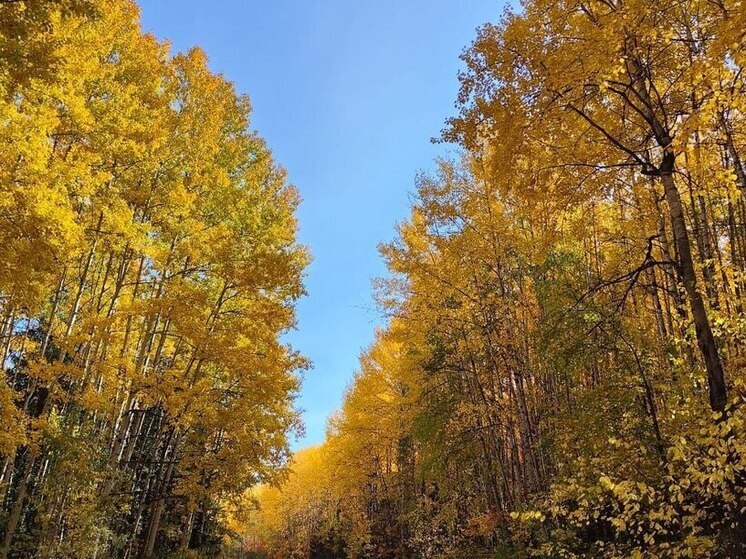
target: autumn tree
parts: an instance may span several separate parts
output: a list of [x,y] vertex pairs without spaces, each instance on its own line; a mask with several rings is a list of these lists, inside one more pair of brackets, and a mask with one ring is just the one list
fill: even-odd
[[[348,557],[474,557],[495,555],[553,557],[742,557],[746,499],[743,459],[745,210],[743,44],[745,11],[740,2],[680,1],[530,0],[495,23],[485,25],[465,53],[457,115],[448,121],[442,140],[458,144],[462,154],[418,179],[410,217],[381,250],[391,275],[378,283],[378,299],[389,324],[360,359],[360,368],[324,444],[337,498],[318,504],[317,514],[336,519],[334,530],[343,535]],[[269,511],[292,503],[301,483],[295,480],[270,502],[258,501]]]
[[261,138],[249,129],[250,104],[228,82],[208,71],[206,56],[198,49],[171,57],[166,46],[140,30],[138,7],[128,0],[0,3],[2,147],[9,163],[0,175],[0,242],[4,247],[0,279],[4,381],[0,390],[2,435],[2,557],[152,557],[156,551],[201,549],[222,539],[222,509],[250,488],[277,475],[288,459],[287,434],[299,425],[292,401],[305,360],[279,338],[294,322],[294,303],[303,293],[301,276],[308,254],[295,241],[297,196]]

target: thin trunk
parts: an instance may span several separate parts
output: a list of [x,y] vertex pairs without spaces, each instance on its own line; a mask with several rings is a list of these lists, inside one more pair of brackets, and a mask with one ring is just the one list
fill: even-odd
[[661,179],[669,209],[678,256],[678,267],[682,282],[687,292],[690,308],[694,322],[698,346],[705,362],[709,391],[710,406],[713,411],[723,412],[727,403],[727,392],[724,372],[718,349],[713,335],[705,305],[698,288],[695,268],[691,252],[689,237],[686,226],[681,198],[673,177],[675,155],[668,149],[661,166]]

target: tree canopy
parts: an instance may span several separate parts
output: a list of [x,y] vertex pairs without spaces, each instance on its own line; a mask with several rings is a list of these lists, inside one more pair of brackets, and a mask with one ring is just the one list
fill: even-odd
[[390,322],[360,359],[360,367],[322,446],[298,455],[288,484],[258,495],[258,509],[245,531],[268,557],[430,558],[493,557],[600,558],[742,558],[746,539],[744,456],[744,312],[746,280],[745,61],[746,7],[737,0],[527,0],[496,23],[484,25],[465,54],[457,114],[448,121],[441,140],[458,144],[461,153],[419,178],[409,220],[399,226],[395,240],[380,247],[391,274],[377,283],[378,299]]
[[294,302],[303,294],[302,273],[309,255],[296,241],[295,210],[300,199],[260,136],[249,128],[250,104],[229,82],[209,70],[205,54],[198,49],[170,56],[168,45],[141,31],[137,5],[129,0],[26,0],[0,3],[0,265],[0,337],[4,377],[0,385],[0,557],[148,557],[171,550],[206,552],[219,545],[226,531],[225,511],[250,488],[279,476],[289,456],[287,436],[300,425],[293,401],[306,360],[280,340],[282,333],[294,326]]

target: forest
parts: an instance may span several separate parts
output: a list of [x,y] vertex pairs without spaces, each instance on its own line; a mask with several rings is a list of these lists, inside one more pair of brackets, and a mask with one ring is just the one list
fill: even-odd
[[308,260],[307,250],[295,242],[297,196],[260,136],[249,131],[250,104],[224,79],[208,71],[205,54],[197,50],[171,57],[168,46],[141,32],[138,6],[128,0],[30,0],[0,3],[0,327],[4,373],[0,393],[0,558],[147,558],[171,553],[178,557],[214,553],[224,540],[226,515],[252,485],[271,481],[288,461],[288,434],[297,428],[299,419],[293,401],[305,359],[281,342],[280,334],[294,324],[294,302],[303,293],[302,272]]
[[178,53],[143,30],[134,0],[0,0],[0,353],[0,559],[129,559],[214,557],[256,559],[738,559],[746,556],[746,5],[742,0],[525,0],[479,30],[463,52],[456,110],[436,140],[455,149],[417,178],[409,216],[379,248],[389,274],[373,282],[383,320],[320,444],[291,453],[291,438],[303,429],[296,399],[308,360],[282,338],[294,325],[310,251],[297,240],[299,195],[250,121],[251,105],[227,79],[211,71],[201,49]]
[[446,123],[441,139],[459,146],[459,154],[418,179],[410,217],[380,249],[391,275],[374,286],[388,321],[364,355],[340,411],[329,420],[326,442],[297,454],[289,479],[281,486],[264,485],[252,494],[260,507],[244,520],[247,542],[259,555],[274,558],[733,558],[746,557],[745,429],[746,179],[746,4],[728,0],[528,0],[495,23],[484,25],[464,54],[457,114]]

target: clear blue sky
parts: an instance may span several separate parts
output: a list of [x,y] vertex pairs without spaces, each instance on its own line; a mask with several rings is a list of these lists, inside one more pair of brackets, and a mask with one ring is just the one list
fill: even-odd
[[313,361],[315,367],[307,373],[299,402],[304,411],[307,435],[293,446],[297,447],[322,441],[327,416],[340,405],[345,388],[357,367],[358,354],[371,342],[375,327],[382,322],[371,299],[371,280],[386,273],[377,251],[377,243],[392,239],[396,222],[405,219],[416,173],[431,168],[433,159],[447,148],[429,143],[454,111],[460,52],[474,39],[476,26],[497,19],[502,12],[503,0],[141,0],[144,29],[172,42],[175,51],[198,45],[206,51],[212,69],[223,74],[252,99],[253,125],[268,142],[280,164],[284,166],[304,199],[299,212],[301,242],[310,245],[314,258],[305,280],[309,295],[298,305],[299,327],[287,339]]

